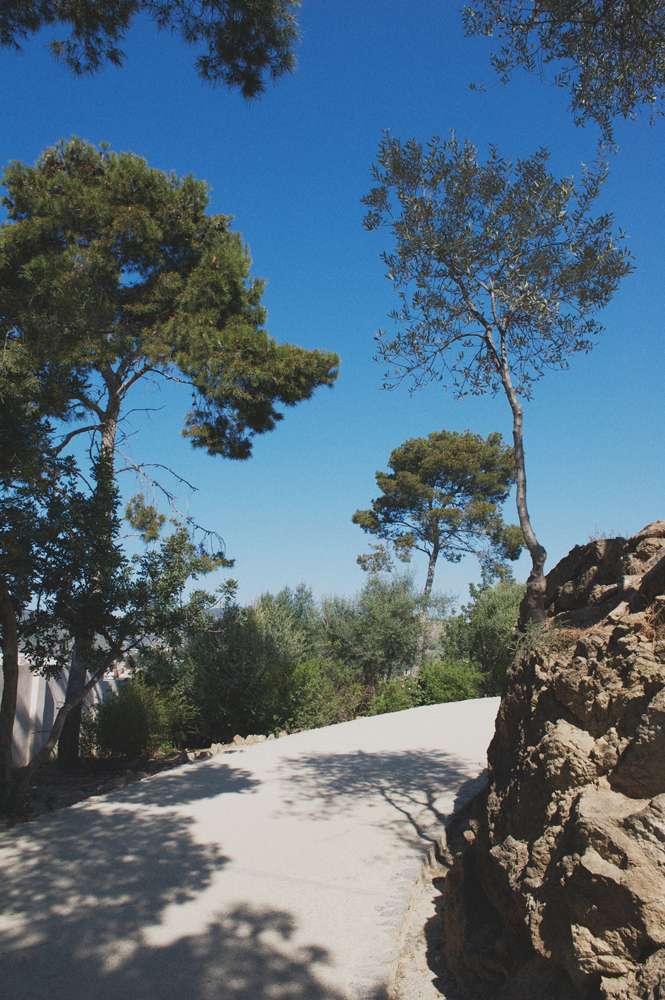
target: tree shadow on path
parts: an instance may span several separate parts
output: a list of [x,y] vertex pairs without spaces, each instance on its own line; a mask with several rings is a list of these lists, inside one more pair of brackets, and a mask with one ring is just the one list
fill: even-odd
[[222,765],[204,767],[135,785],[124,792],[17,827],[0,838],[0,979],[3,995],[16,1000],[121,1000],[260,1000],[343,1000],[322,981],[320,971],[330,959],[324,949],[294,945],[295,924],[291,914],[276,908],[255,909],[241,901],[224,899],[207,896],[201,911],[196,908],[200,896],[213,887],[230,860],[219,846],[198,840],[194,818],[176,806],[220,793],[227,791],[250,791],[254,786],[247,773]]
[[387,803],[401,818],[399,838],[410,844],[434,843],[450,812],[442,812],[440,806],[443,796],[448,793],[460,800],[464,785],[477,777],[478,766],[443,751],[420,750],[388,752],[367,752],[359,750],[348,753],[310,754],[284,760],[282,777],[289,783],[289,794],[283,803],[290,808],[306,807],[316,798],[324,811],[340,812],[362,798],[369,806]]
[[202,763],[186,765],[178,770],[163,773],[136,783],[123,790],[122,795],[123,802],[142,806],[177,807],[193,801],[209,799],[226,794],[252,792],[261,784],[250,772],[239,767],[216,761]]

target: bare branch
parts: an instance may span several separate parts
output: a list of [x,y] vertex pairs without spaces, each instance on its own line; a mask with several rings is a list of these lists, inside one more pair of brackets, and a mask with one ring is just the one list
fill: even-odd
[[100,431],[102,430],[102,425],[98,424],[92,424],[74,429],[65,435],[60,443],[55,450],[57,455],[77,436],[83,433],[89,432]]

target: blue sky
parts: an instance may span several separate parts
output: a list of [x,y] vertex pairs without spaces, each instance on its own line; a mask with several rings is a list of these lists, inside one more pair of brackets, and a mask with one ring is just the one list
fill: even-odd
[[[384,236],[363,231],[361,197],[370,187],[370,169],[382,131],[423,140],[453,130],[484,148],[494,142],[506,158],[528,154],[541,145],[551,148],[553,171],[569,175],[594,157],[598,130],[573,126],[564,92],[522,73],[508,86],[499,85],[489,66],[487,42],[463,38],[455,0],[304,2],[297,71],[253,102],[200,82],[193,68],[194,52],[147,21],[137,22],[125,41],[126,65],[89,78],[75,79],[49,56],[39,35],[19,55],[0,49],[0,161],[34,161],[44,147],[72,135],[139,153],[154,166],[207,179],[211,187],[211,210],[229,213],[251,248],[255,274],[267,279],[268,328],[277,339],[339,352],[342,368],[337,385],[290,412],[276,431],[257,440],[251,461],[235,463],[198,454],[178,435],[186,402],[175,389],[137,388],[133,407],[161,406],[154,415],[135,415],[127,448],[132,458],[169,463],[199,487],[195,494],[181,493],[181,506],[224,536],[243,600],[304,580],[318,594],[355,592],[364,579],[354,560],[369,540],[349,519],[374,496],[374,474],[402,440],[438,429],[510,432],[509,410],[503,397],[457,401],[435,386],[418,393],[380,390],[382,367],[373,360],[373,336],[395,301],[379,260]],[[627,233],[637,266],[603,316],[606,333],[590,355],[574,358],[570,371],[548,373],[525,412],[529,504],[535,526],[549,552],[549,565],[594,533],[629,534],[665,513],[663,370],[665,179],[662,123],[650,127],[645,119],[617,128],[618,147],[601,201]],[[479,576],[476,563],[438,567],[438,589],[465,597],[468,583]],[[469,91],[470,82],[485,83],[485,92]],[[516,570],[523,577],[528,563],[523,558]]]

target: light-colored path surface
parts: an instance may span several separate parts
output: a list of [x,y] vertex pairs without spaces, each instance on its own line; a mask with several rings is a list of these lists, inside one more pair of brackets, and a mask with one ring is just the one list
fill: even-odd
[[267,742],[163,774],[107,796],[95,798],[10,831],[0,839],[0,995],[15,1000],[338,1000],[377,1000],[382,997],[399,949],[400,929],[428,839],[482,769],[499,701],[484,699],[379,716]]

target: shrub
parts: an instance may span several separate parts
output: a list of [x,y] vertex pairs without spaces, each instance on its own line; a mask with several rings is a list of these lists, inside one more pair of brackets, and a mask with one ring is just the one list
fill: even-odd
[[140,679],[134,679],[124,684],[111,698],[97,706],[94,717],[86,726],[88,744],[94,744],[100,754],[115,757],[133,758],[159,750],[168,750],[185,742],[187,733],[191,727],[194,711],[180,686],[176,685],[169,691],[162,691],[147,685]]
[[291,676],[304,649],[301,637],[292,631],[290,619],[284,608],[263,600],[255,607],[243,608],[233,605],[227,607],[208,632],[202,632],[190,640],[185,651],[183,670],[187,677],[189,695],[199,712],[199,742],[206,745],[213,741],[227,741],[236,734],[267,733],[283,725],[288,714]]
[[354,718],[359,711],[364,693],[362,685],[353,671],[340,663],[319,656],[298,664],[292,674],[290,695],[291,709],[286,727],[291,731],[326,726]]
[[501,694],[505,684],[506,671],[515,655],[518,637],[516,629],[520,605],[525,589],[523,585],[512,581],[505,581],[475,592],[473,602],[468,608],[469,634],[469,650],[471,659],[477,663],[486,676],[485,691],[489,694]]
[[157,699],[154,692],[139,682],[130,681],[109,699],[98,706],[96,711],[95,740],[99,751],[104,755],[133,758],[143,755],[147,750],[151,740],[151,735],[158,727],[158,713],[155,703]]
[[420,692],[420,704],[424,705],[467,700],[480,696],[484,679],[483,675],[476,665],[468,661],[448,661],[435,660],[425,663],[417,679]]
[[379,681],[404,673],[413,666],[422,630],[420,618],[420,601],[410,577],[406,576],[390,579],[371,576],[356,599],[334,598],[324,601],[322,611],[326,647],[330,656],[358,669],[366,686],[373,689]]
[[376,715],[410,709],[420,704],[420,689],[416,679],[408,676],[386,678],[379,682],[367,708],[367,715]]

